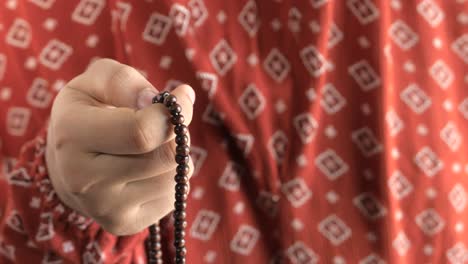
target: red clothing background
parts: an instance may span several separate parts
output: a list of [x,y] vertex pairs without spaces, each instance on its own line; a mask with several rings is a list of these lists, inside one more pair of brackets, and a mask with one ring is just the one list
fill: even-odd
[[[0,158],[3,165],[0,183],[0,258],[2,262],[31,263],[145,263],[144,242],[147,232],[127,237],[115,237],[60,203],[49,182],[43,156],[47,120],[54,97],[67,81],[83,71],[90,62],[99,57],[113,58],[137,68],[159,89],[171,89],[180,83],[190,83],[197,92],[194,120],[190,128],[193,143],[192,154],[196,167],[189,198],[187,239],[189,263],[464,263],[468,260],[466,225],[468,221],[467,201],[468,145],[465,135],[468,131],[468,0],[393,0],[299,1],[277,0],[259,1],[157,0],[92,0],[70,1],[40,0],[7,0],[0,4]],[[171,260],[171,225],[169,217],[163,225],[166,243],[165,256]]]

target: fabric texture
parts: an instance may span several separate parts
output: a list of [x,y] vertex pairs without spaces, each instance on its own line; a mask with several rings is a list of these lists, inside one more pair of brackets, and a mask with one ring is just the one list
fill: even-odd
[[[195,167],[188,204],[187,246],[189,263],[336,263],[468,263],[467,234],[468,140],[465,136],[468,132],[468,0],[417,0],[407,1],[349,0],[343,1],[321,0],[300,1],[282,0],[255,1],[161,0],[84,0],[66,1],[44,0],[7,0],[0,3],[0,153],[3,178],[0,182],[0,262],[31,263],[145,263],[144,240],[148,232],[126,237],[115,237],[62,204],[51,188],[44,159],[46,124],[55,95],[72,78],[82,72],[95,58],[108,57],[135,67],[159,89],[171,90],[182,82],[192,85],[197,93],[194,120],[190,128],[193,145],[191,149]],[[163,224],[166,259],[172,259],[171,220],[169,216]]]

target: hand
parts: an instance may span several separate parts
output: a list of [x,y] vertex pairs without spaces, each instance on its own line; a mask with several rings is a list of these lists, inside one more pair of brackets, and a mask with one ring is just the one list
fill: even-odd
[[[157,90],[135,69],[109,59],[100,59],[92,64],[86,71],[69,82],[58,94],[53,104],[47,139],[46,157],[49,176],[60,199],[69,207],[93,219],[108,231],[116,235],[128,235],[137,233],[168,214],[174,206],[176,164],[174,160],[176,143],[172,125],[168,122],[168,110],[161,104],[151,104],[152,97],[157,94]],[[177,98],[185,118],[184,124],[188,125],[192,118],[193,104],[195,97],[193,89],[186,85],[181,85],[172,92]],[[191,162],[189,177],[194,170]]]

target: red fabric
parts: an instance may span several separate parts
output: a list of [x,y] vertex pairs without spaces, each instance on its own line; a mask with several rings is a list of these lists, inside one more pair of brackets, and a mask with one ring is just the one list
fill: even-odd
[[[1,218],[0,257],[3,262],[30,263],[141,263],[145,261],[143,243],[146,233],[125,237],[114,237],[89,220],[64,207],[52,192],[44,162],[45,125],[55,93],[97,57],[110,57],[138,68],[158,89],[171,89],[180,82],[192,84],[197,93],[195,115],[191,130],[196,173],[192,180],[188,212],[187,246],[189,263],[447,263],[466,263],[468,259],[466,225],[468,221],[467,201],[468,147],[465,135],[468,131],[468,2],[463,0],[382,1],[364,0],[331,1],[323,0],[299,1],[209,1],[205,0],[175,1],[103,1],[5,0],[0,8],[0,125],[2,172],[9,181],[0,181]],[[171,255],[170,238],[166,238],[166,257]],[[167,235],[172,233],[170,222],[163,226]]]

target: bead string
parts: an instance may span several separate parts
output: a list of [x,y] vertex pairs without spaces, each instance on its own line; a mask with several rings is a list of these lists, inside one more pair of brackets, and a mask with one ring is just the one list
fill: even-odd
[[[185,229],[187,225],[186,218],[186,202],[189,188],[188,184],[189,162],[189,157],[190,149],[188,145],[188,129],[184,124],[184,117],[181,113],[182,110],[175,96],[167,92],[162,92],[153,98],[152,103],[163,103],[169,111],[171,116],[170,121],[174,126],[174,133],[176,134],[175,141],[177,145],[176,150],[175,160],[178,165],[176,169],[176,174],[174,178],[176,183],[175,188],[175,201],[174,205],[175,209],[173,213],[174,221],[174,244],[176,253],[175,260],[175,264],[185,264],[186,251],[185,242]],[[162,264],[161,238],[160,233],[159,223],[155,223],[149,227],[150,237],[146,243],[147,249],[148,262],[152,264]]]

